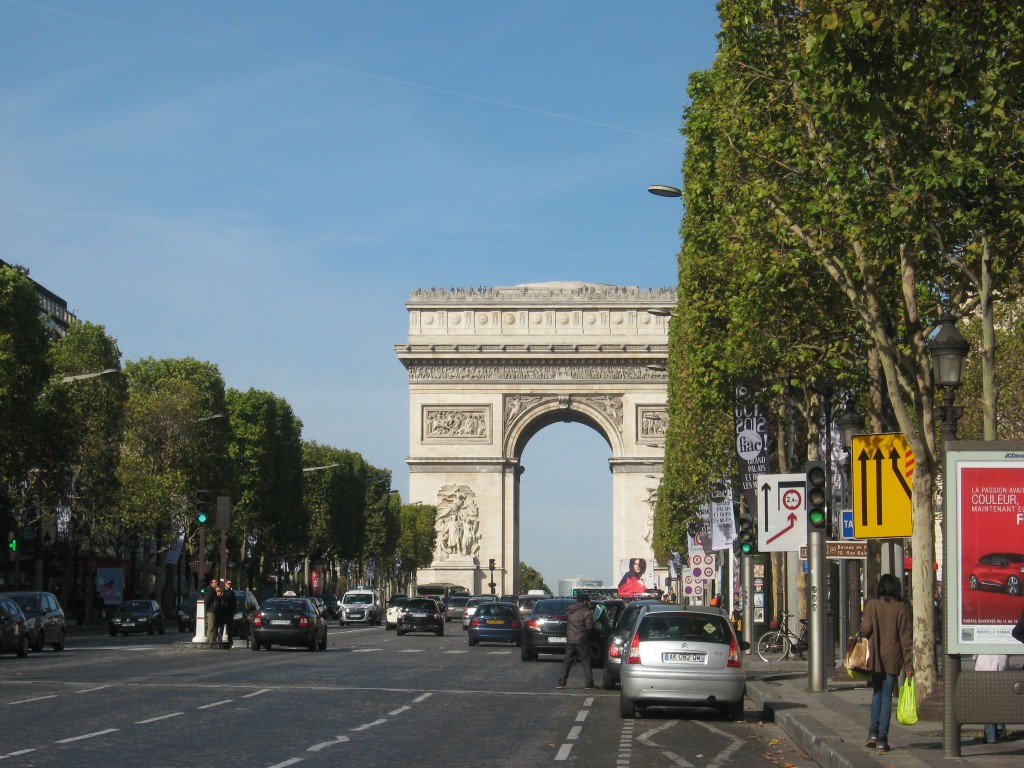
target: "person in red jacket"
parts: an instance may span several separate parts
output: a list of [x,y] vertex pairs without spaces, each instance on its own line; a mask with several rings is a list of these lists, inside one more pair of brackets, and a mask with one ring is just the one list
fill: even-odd
[[883,574],[879,580],[876,599],[869,601],[865,607],[859,634],[868,640],[872,691],[871,718],[866,746],[884,752],[889,752],[888,733],[892,707],[892,700],[898,676],[902,669],[909,678],[914,675],[910,610],[902,600],[899,580],[891,574]]

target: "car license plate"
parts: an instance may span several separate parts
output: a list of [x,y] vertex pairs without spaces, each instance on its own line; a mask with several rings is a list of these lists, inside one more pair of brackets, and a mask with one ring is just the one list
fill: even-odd
[[500,625],[504,623],[502,620],[494,619],[488,619],[490,620],[486,620],[486,623],[490,625]]
[[694,652],[667,652],[662,654],[662,660],[666,662],[696,662],[703,663],[706,657],[706,653]]
[[428,614],[424,612],[417,612],[412,614],[414,617],[419,618],[425,618],[429,615]]
[[282,620],[270,620],[270,624],[275,626],[280,625],[284,625],[286,626],[291,624],[291,620]]
[[566,637],[559,637],[550,637],[549,642],[553,644],[564,644],[567,642]]

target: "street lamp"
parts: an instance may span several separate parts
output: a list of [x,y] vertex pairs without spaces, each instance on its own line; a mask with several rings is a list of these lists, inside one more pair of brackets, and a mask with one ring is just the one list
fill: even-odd
[[848,454],[852,451],[852,443],[853,437],[863,431],[865,421],[863,416],[855,410],[852,397],[847,400],[842,413],[835,420],[836,427],[840,434],[842,444]]
[[648,186],[648,191],[652,194],[663,197],[680,198],[682,195],[682,191],[675,186],[656,184]]
[[943,424],[942,435],[945,442],[956,440],[957,425],[963,409],[954,405],[956,389],[962,384],[963,367],[970,345],[959,332],[956,327],[957,318],[947,312],[942,318],[938,331],[926,342],[932,359],[934,385],[943,391],[943,409],[940,417]]
[[328,469],[340,466],[342,466],[338,463],[335,463],[326,465],[302,468],[302,472],[305,473]]
[[197,423],[223,418],[227,418],[227,414],[223,413],[217,413],[207,416],[200,417],[193,420]]
[[61,383],[69,383],[75,381],[93,378],[106,375],[120,373],[120,369],[116,368],[109,368],[101,371],[88,373],[84,374],[64,376],[60,380]]

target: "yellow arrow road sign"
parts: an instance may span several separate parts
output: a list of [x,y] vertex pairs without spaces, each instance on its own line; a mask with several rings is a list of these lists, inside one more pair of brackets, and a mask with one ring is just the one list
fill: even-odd
[[901,432],[854,436],[852,443],[852,482],[854,537],[859,538],[891,538],[910,537],[912,533],[912,480],[914,464],[914,455]]

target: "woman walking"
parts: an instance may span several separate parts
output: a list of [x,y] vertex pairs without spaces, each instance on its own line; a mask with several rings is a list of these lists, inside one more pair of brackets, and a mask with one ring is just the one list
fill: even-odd
[[910,611],[902,601],[900,583],[892,574],[885,574],[879,579],[876,598],[866,604],[859,635],[868,639],[870,652],[869,657],[872,691],[871,718],[866,746],[884,752],[890,751],[888,737],[893,695],[900,671],[904,670],[907,677],[914,676]]

